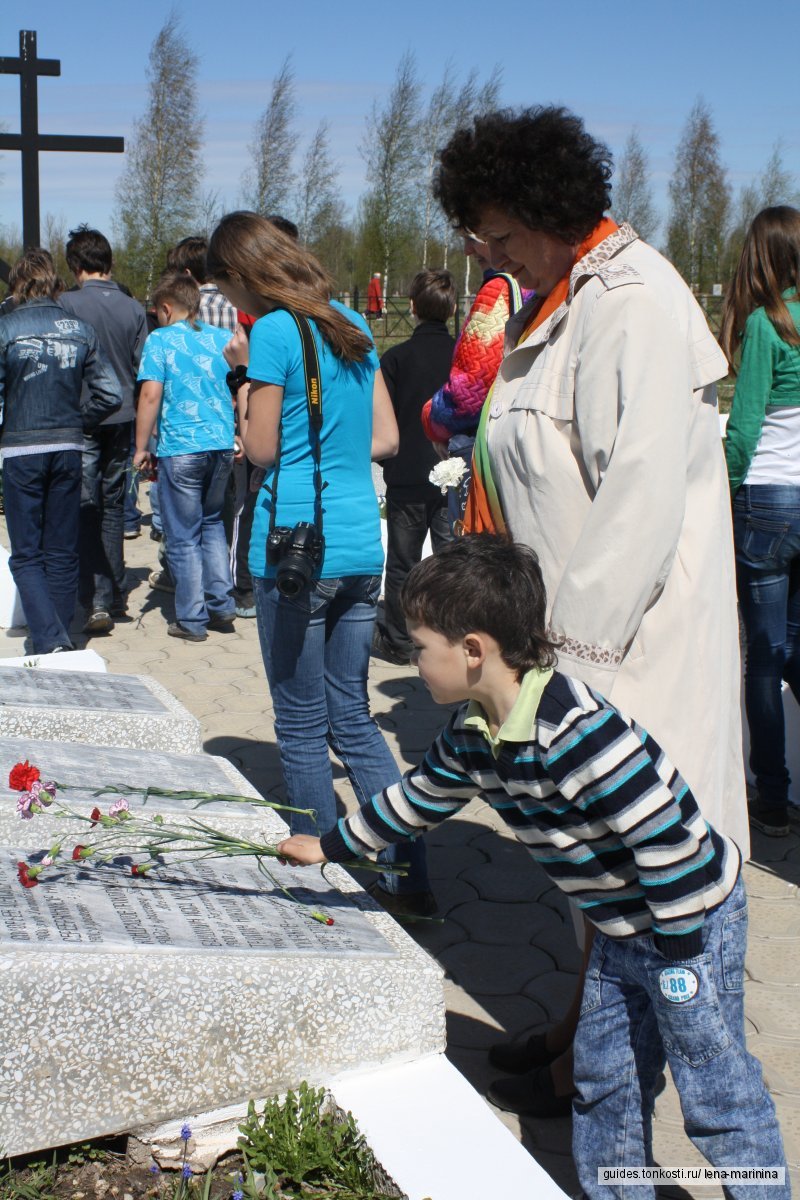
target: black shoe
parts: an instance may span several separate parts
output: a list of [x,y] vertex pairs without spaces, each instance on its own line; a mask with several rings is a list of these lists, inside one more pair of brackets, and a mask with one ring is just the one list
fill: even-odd
[[204,631],[200,633],[195,633],[186,629],[177,622],[168,625],[167,631],[169,636],[176,638],[193,642],[202,642],[207,640],[207,633]]
[[554,1052],[547,1049],[545,1033],[533,1033],[526,1039],[497,1043],[490,1047],[488,1057],[490,1064],[497,1069],[513,1074],[522,1074],[530,1072],[540,1067],[547,1066],[558,1057],[560,1052]]
[[175,583],[168,569],[164,568],[160,570],[155,570],[150,573],[148,577],[148,582],[153,589],[171,593],[175,593]]
[[150,539],[156,542],[162,542],[163,538],[163,532],[151,526],[149,534]]
[[225,632],[229,633],[234,631],[235,627],[235,613],[224,617],[217,614],[210,614],[207,625],[207,629],[211,631]]
[[427,891],[404,894],[396,894],[387,892],[376,880],[366,889],[368,893],[385,911],[399,919],[409,919],[413,920],[435,916],[438,908],[433,892]]
[[88,618],[83,628],[83,632],[87,634],[102,634],[111,632],[114,627],[114,621],[109,612],[105,610],[94,610]]
[[126,597],[123,595],[118,598],[114,599],[109,607],[108,612],[113,618],[122,619],[126,618],[128,614],[128,606]]
[[749,809],[749,824],[768,837],[783,837],[788,835],[790,831],[788,816],[788,806],[769,806],[757,798],[755,802]]
[[380,629],[376,626],[373,635],[371,650],[371,654],[381,658],[395,665],[409,665],[411,661],[411,654],[393,647]]
[[532,1116],[540,1118],[552,1118],[570,1116],[572,1111],[572,1096],[556,1096],[549,1066],[539,1068],[536,1072],[515,1078],[506,1078],[494,1081],[487,1090],[487,1097],[491,1103],[502,1110],[524,1116]]

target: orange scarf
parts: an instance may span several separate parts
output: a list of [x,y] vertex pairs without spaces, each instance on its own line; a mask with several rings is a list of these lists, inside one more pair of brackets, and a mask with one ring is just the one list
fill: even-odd
[[[486,428],[493,387],[488,394],[482,410],[473,452],[472,473],[463,524],[463,533],[506,533],[506,523],[497,489],[491,474]],[[521,345],[533,331],[544,323],[568,297],[570,277],[575,264],[619,228],[611,218],[604,217],[579,246],[572,265],[535,309],[517,344]]]

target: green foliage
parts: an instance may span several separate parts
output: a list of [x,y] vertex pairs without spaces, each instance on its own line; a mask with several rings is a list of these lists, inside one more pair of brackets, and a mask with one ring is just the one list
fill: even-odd
[[297,1092],[289,1091],[283,1101],[273,1097],[266,1102],[262,1114],[258,1114],[252,1101],[249,1106],[247,1118],[240,1127],[241,1136],[239,1143],[248,1171],[244,1193],[253,1196],[252,1190],[261,1175],[265,1188],[256,1192],[262,1200],[272,1200],[272,1196],[289,1197],[337,1196],[342,1200],[377,1200],[386,1195],[376,1185],[374,1157],[351,1115],[325,1109],[325,1089],[312,1089],[303,1081]]
[[0,1200],[51,1200],[54,1194],[57,1174],[57,1167],[55,1157],[51,1164],[40,1162],[30,1163],[24,1173],[14,1169],[10,1161],[0,1166]]

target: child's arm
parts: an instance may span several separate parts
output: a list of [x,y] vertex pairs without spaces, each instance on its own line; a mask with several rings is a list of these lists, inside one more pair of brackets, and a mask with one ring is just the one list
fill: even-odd
[[154,380],[145,380],[142,385],[139,395],[136,418],[136,449],[133,459],[133,467],[138,470],[146,470],[150,464],[150,457],[148,446],[160,412],[163,393],[163,384]]
[[308,835],[293,835],[278,844],[277,849],[280,855],[285,858],[293,865],[311,865],[328,861],[322,852],[319,838]]

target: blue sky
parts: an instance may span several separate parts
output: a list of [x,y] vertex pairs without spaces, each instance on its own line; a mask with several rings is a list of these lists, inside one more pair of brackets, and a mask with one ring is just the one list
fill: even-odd
[[[800,123],[793,94],[800,34],[800,9],[795,0],[775,0],[763,9],[743,0],[673,0],[668,4],[628,0],[606,7],[589,0],[555,3],[406,0],[393,6],[348,0],[226,6],[218,0],[197,0],[179,9],[187,38],[199,57],[199,102],[206,119],[205,186],[218,191],[224,205],[237,205],[254,122],[268,100],[270,83],[286,54],[293,53],[301,146],[324,116],[331,122],[331,141],[345,198],[352,207],[365,186],[364,167],[358,148],[369,108],[388,94],[400,54],[412,48],[427,88],[435,87],[448,56],[463,73],[475,66],[487,75],[496,62],[504,67],[503,102],[512,105],[555,102],[571,106],[618,155],[635,124],[649,153],[656,203],[664,211],[674,149],[692,103],[701,93],[711,106],[734,192],[761,172],[777,139],[782,139],[784,162],[800,182]],[[16,55],[20,28],[37,30],[39,56],[61,59],[61,78],[39,80],[39,111],[41,132],[127,135],[146,104],[145,67],[149,48],[167,13],[169,5],[153,0],[122,4],[111,0],[3,0],[0,55]],[[71,225],[84,220],[109,230],[121,155],[43,154],[40,159],[42,208]],[[21,225],[19,156],[9,151],[0,158],[0,226]],[[19,78],[0,75],[0,118],[12,133],[19,129]]]

